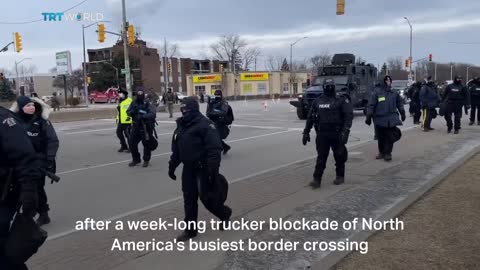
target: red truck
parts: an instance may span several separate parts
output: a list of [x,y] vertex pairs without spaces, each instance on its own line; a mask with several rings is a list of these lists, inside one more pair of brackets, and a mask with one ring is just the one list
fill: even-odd
[[100,103],[117,103],[119,100],[118,88],[110,88],[103,92],[99,91],[94,91],[90,92],[89,96],[89,100],[91,104]]

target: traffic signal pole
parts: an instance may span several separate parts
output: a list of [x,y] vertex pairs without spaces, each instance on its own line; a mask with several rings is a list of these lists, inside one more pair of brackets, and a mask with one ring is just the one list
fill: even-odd
[[123,21],[123,28],[122,37],[124,45],[124,50],[125,70],[125,75],[126,89],[129,94],[130,97],[133,97],[132,86],[131,88],[130,68],[129,57],[127,40],[128,24],[126,16],[126,13],[125,0],[122,0]]

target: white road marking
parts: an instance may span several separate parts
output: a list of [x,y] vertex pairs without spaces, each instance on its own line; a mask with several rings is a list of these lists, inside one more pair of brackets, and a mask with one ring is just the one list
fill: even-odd
[[233,124],[232,127],[242,127],[258,129],[265,129],[269,130],[274,129],[284,129],[284,127],[280,127],[266,126],[257,126],[245,125],[241,125]]

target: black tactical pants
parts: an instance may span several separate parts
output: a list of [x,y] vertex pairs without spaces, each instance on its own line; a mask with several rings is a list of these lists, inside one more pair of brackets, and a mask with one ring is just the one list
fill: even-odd
[[118,138],[119,138],[121,146],[121,148],[126,149],[128,149],[127,141],[128,142],[129,140],[131,124],[118,124],[117,127],[116,133]]
[[383,155],[391,155],[393,148],[394,143],[393,134],[394,133],[396,128],[394,127],[385,127],[377,126],[378,144],[379,153]]
[[38,185],[37,189],[38,193],[38,210],[37,208],[38,213],[42,214],[43,213],[47,213],[50,209],[48,204],[48,200],[47,195],[45,189],[45,183],[46,181],[45,176],[37,181]]
[[[445,117],[447,124],[447,126],[448,130],[452,130],[453,127],[456,131],[461,129],[461,127],[462,109],[463,105],[458,103],[448,103],[446,107]],[[452,115],[454,115],[454,124],[452,121]]]
[[336,171],[336,177],[345,177],[345,164],[348,159],[348,152],[345,145],[340,142],[340,134],[337,132],[326,133],[322,132],[318,132],[316,138],[317,158],[315,170],[313,176],[316,181],[321,181],[324,171],[326,167],[326,163],[329,155],[330,149],[332,149],[335,161]]
[[410,106],[410,111],[413,115],[413,120],[414,124],[416,124],[420,123],[420,119],[422,114],[421,107],[419,103],[411,103]]
[[17,266],[11,264],[7,259],[4,254],[4,250],[5,242],[7,239],[9,234],[10,224],[13,219],[16,209],[15,204],[10,202],[0,205],[0,269],[19,270],[23,270],[28,269],[25,264]]
[[436,117],[437,111],[436,113],[436,109],[426,108],[424,108],[423,111],[423,119],[422,128],[426,129],[430,129],[431,127],[431,123],[434,117]]
[[[191,221],[197,221],[198,215],[198,209],[199,187],[197,180],[197,177],[200,177],[200,171],[196,165],[190,164],[184,164],[182,175],[182,189],[184,202],[185,220],[186,222]],[[231,210],[220,201],[213,201],[208,203],[202,202],[207,210],[217,217],[221,220],[226,220],[229,216],[231,214]],[[193,230],[188,231],[193,233]]]
[[476,118],[480,123],[480,101],[478,97],[474,99],[472,96],[472,101],[470,115],[470,120],[471,122],[475,122],[475,117],[478,117]]
[[[147,142],[144,130],[136,127],[132,127],[130,137],[130,149],[132,156],[132,160],[135,162],[141,162],[140,155],[138,148],[138,143],[142,142],[144,152],[143,156],[143,160],[146,161],[150,161],[151,157],[151,150],[148,146],[146,148]],[[154,134],[149,134],[150,137]]]

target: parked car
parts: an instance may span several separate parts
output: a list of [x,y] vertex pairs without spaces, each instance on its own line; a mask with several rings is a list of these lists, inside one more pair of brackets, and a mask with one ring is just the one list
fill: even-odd
[[398,92],[404,103],[405,104],[409,103],[410,102],[407,96],[408,89],[409,85],[408,84],[408,80],[394,80],[392,83],[392,89],[396,90]]
[[179,101],[180,99],[180,101],[187,97],[187,96],[184,95],[180,92],[176,92],[176,94],[178,98]]
[[116,103],[119,101],[119,97],[118,90],[115,88],[109,88],[104,92],[98,91],[94,91],[90,92],[89,96],[89,100],[91,104],[100,103]]

